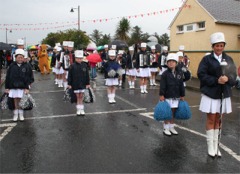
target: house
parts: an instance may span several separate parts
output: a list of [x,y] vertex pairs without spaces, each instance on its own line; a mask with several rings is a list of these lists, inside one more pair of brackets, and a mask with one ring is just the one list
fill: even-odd
[[[236,66],[240,66],[240,0],[186,0],[181,8],[171,23],[169,27],[170,31],[170,44],[171,52],[177,52],[180,44],[185,46],[185,54],[189,57],[191,62],[190,69],[192,71],[192,75],[196,77],[197,70],[199,63],[206,52],[211,52],[210,36],[212,33],[219,32],[223,32],[225,36],[226,43],[225,52],[233,58]],[[186,6],[189,8],[184,8]]]

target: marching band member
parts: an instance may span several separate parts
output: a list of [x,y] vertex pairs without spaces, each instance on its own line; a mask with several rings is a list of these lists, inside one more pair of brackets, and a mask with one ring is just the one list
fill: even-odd
[[138,75],[140,78],[140,86],[141,92],[142,94],[147,93],[148,93],[146,89],[147,89],[147,80],[150,76],[150,72],[149,68],[150,64],[150,55],[147,54],[146,48],[147,44],[145,43],[141,43],[141,48],[140,52],[138,52],[136,59],[136,67],[138,74]]
[[118,76],[119,76],[118,72],[121,67],[120,66],[117,62],[116,59],[116,51],[114,50],[109,50],[108,55],[109,55],[109,59],[104,65],[105,74],[106,82],[108,97],[108,102],[111,104],[116,103],[115,98],[115,93],[116,91],[115,86],[119,85],[118,84]]
[[135,80],[137,73],[135,67],[136,59],[134,53],[134,49],[133,47],[129,47],[129,50],[127,54],[126,63],[126,73],[128,77],[128,81],[129,87],[130,89],[134,89],[135,87]]
[[20,120],[20,121],[24,121],[24,117],[23,110],[19,107],[19,103],[24,93],[29,93],[29,87],[32,82],[33,73],[31,67],[24,62],[24,50],[22,49],[17,49],[15,52],[15,59],[16,61],[11,64],[7,71],[5,85],[5,93],[9,93],[9,97],[14,98],[14,103],[13,120],[14,122],[18,120],[18,115]]
[[211,35],[210,39],[212,47],[212,51],[210,55],[204,56],[201,61],[198,68],[197,74],[200,81],[200,90],[202,94],[199,110],[207,114],[206,125],[206,134],[208,150],[208,155],[212,157],[219,156],[220,158],[221,154],[218,146],[219,138],[220,134],[219,133],[222,127],[221,119],[223,114],[227,114],[232,112],[231,98],[232,92],[231,93],[232,88],[235,84],[236,74],[236,67],[234,64],[233,59],[226,54],[224,50],[226,44],[224,34],[220,32],[218,32]]
[[[63,51],[61,52],[60,61],[62,68],[63,66],[64,71],[63,80],[63,85],[65,91],[67,87],[67,80],[68,70],[70,66],[70,59],[68,47],[69,43],[69,41],[63,41]],[[72,45],[72,42],[71,43]]]
[[[24,40],[22,39],[18,39],[17,42],[17,49],[24,49]],[[16,55],[14,51],[12,54],[12,60],[14,63],[16,56],[14,55]]]
[[150,79],[150,86],[154,86],[152,85],[156,86],[157,84],[156,85],[156,81],[155,77],[156,79],[156,74],[158,71],[158,56],[156,52],[156,48],[155,46],[151,46],[150,62],[150,70],[151,74]]
[[117,61],[121,67],[121,75],[119,75],[119,87],[120,87],[122,86],[123,88],[123,84],[121,83],[125,83],[125,81],[126,73],[125,75],[126,71],[125,73],[126,63],[126,58],[123,50],[119,50],[118,53],[117,57]]
[[84,108],[83,101],[84,90],[87,88],[90,88],[90,84],[89,71],[86,63],[83,62],[84,55],[83,50],[76,50],[75,53],[75,61],[69,68],[68,79],[67,77],[68,83],[68,88],[73,90],[73,91],[77,98],[77,102],[76,105],[77,113],[76,111],[77,116],[84,116],[85,114]]
[[60,59],[61,53],[61,47],[57,47],[56,59],[55,68],[57,69],[55,69],[57,77],[57,81],[58,87],[63,87],[63,77],[64,71],[61,65]]
[[179,100],[184,100],[185,93],[185,89],[183,83],[183,78],[182,71],[180,71],[177,67],[178,60],[178,56],[176,54],[172,53],[168,54],[166,62],[168,67],[166,71],[163,72],[162,77],[160,83],[160,91],[159,93],[160,97],[160,101],[162,101],[166,100],[169,104],[172,109],[173,116],[171,120],[168,120],[164,121],[164,126],[163,133],[168,136],[175,135],[179,133],[175,130],[174,125],[174,116],[176,109],[177,107],[178,109]]

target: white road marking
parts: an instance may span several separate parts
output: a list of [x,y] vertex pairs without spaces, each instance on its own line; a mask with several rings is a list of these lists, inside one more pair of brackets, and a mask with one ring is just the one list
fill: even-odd
[[10,123],[6,124],[0,124],[0,126],[1,128],[6,127],[8,128],[4,130],[2,134],[0,134],[0,143],[4,137],[10,132],[11,132],[11,130],[18,124],[14,123]]
[[140,108],[140,107],[129,101],[124,99],[125,98],[119,97],[121,96],[116,95],[116,99],[117,98],[130,105],[136,108]]
[[[86,115],[96,115],[100,114],[99,115],[103,114],[116,113],[132,112],[142,111],[146,110],[146,108],[139,108],[135,109],[131,109],[123,110],[107,111],[98,112],[86,113]],[[77,115],[75,114],[67,114],[65,115],[57,115],[47,116],[33,117],[25,118],[25,120],[29,120],[44,119],[55,118],[70,117],[74,117]],[[12,121],[12,119],[3,119],[0,121],[5,122]]]
[[[239,155],[226,146],[221,143],[220,142],[220,147],[230,155],[236,159],[238,161],[240,161],[240,155]],[[176,124],[176,127],[181,128],[179,129],[185,130],[199,136],[205,137],[206,139],[206,135],[203,134],[198,132],[182,126]],[[154,119],[152,115],[153,115],[153,112],[149,112],[147,113],[140,113],[140,115],[147,117],[151,119]]]

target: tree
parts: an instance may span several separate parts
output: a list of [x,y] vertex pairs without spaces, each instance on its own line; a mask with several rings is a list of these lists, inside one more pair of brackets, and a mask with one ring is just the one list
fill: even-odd
[[101,34],[103,33],[96,29],[92,31],[94,32],[91,34],[90,33],[91,39],[97,44],[95,45],[99,45],[99,42],[103,35]]
[[122,40],[127,42],[129,40],[129,36],[128,35],[131,28],[130,25],[130,21],[126,18],[122,18],[119,23],[116,30],[115,35],[115,39],[117,39]]
[[158,42],[162,45],[168,46],[169,48],[170,44],[170,40],[169,37],[167,33],[162,34],[160,37],[160,41]]
[[89,37],[87,36],[85,32],[77,30],[78,29],[69,29],[69,30],[57,32],[55,33],[49,33],[46,38],[45,37],[42,41],[42,43],[48,44],[54,47],[55,43],[62,43],[64,41],[73,41],[74,43],[74,47],[77,49],[81,49],[85,48],[90,41],[89,42]]
[[150,37],[149,33],[145,32],[147,33],[143,33],[142,35],[142,39],[141,37],[142,42],[146,42],[147,44],[148,40],[149,36]]
[[141,42],[142,34],[144,32],[142,32],[140,27],[138,26],[134,26],[136,27],[133,27],[130,39],[128,43],[129,45],[138,44]]
[[104,45],[110,43],[111,39],[111,38],[110,34],[107,35],[105,34],[100,38],[98,46],[99,45]]

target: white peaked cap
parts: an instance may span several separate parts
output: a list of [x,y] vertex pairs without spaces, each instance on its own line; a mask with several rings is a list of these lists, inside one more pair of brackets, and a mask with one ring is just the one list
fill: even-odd
[[204,56],[210,55],[212,53],[208,52],[204,54],[206,55]]
[[57,47],[57,52],[60,52],[62,50],[61,47]]
[[130,48],[129,46],[129,51],[133,51],[134,49],[135,48],[131,46]]
[[114,50],[109,50],[108,53],[109,56],[116,56],[116,51]]
[[185,48],[185,46],[184,45],[180,45],[179,47],[180,48],[178,49],[183,51]]
[[60,47],[62,45],[59,43],[55,43],[55,47],[56,46]]
[[84,53],[83,50],[77,50],[73,53],[75,53],[75,58],[83,58],[84,57]]
[[119,54],[123,54],[125,52],[123,50],[119,50],[118,53]]
[[155,50],[156,48],[154,44],[152,47],[151,45],[151,50]]
[[145,43],[141,43],[141,48],[146,48],[147,44]]
[[73,48],[74,46],[74,42],[73,41],[69,41],[68,43],[68,47],[69,47]]
[[111,48],[115,50],[117,48],[116,45],[112,45],[112,47]]
[[24,45],[24,40],[22,39],[18,39],[17,41],[17,45]]
[[211,44],[213,44],[222,42],[226,43],[225,40],[224,34],[221,32],[215,32],[217,33],[213,33],[210,38]]
[[168,46],[163,46],[163,50],[168,51]]
[[108,48],[108,45],[106,44],[105,43],[104,48]]
[[19,55],[19,54],[23,56],[25,56],[25,51],[22,49],[16,49],[15,52],[15,56]]
[[28,51],[25,50],[24,53],[24,58],[28,58]]
[[180,51],[176,53],[178,57],[183,57],[183,52]]
[[169,53],[171,54],[168,54],[167,59],[167,61],[171,60],[175,60],[177,63],[179,59],[177,55],[178,54],[173,53]]
[[57,50],[58,46],[55,46],[54,49]]
[[63,46],[68,46],[68,41],[63,41]]

